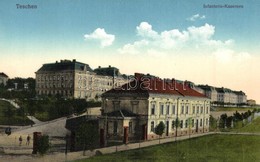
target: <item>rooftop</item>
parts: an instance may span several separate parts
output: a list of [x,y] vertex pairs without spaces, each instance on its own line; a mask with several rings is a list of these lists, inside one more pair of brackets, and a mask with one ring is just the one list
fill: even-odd
[[121,75],[118,68],[114,67],[111,67],[110,65],[107,67],[101,67],[99,66],[98,68],[94,69],[94,72],[98,75],[113,76],[119,76]]
[[1,72],[0,75],[0,76],[5,77],[7,77],[8,79],[8,77],[5,73]]
[[167,94],[181,96],[202,97],[206,97],[205,95],[198,92],[190,87],[189,83],[184,82],[180,83],[180,81],[176,81],[175,79],[169,80],[168,78],[167,80],[159,78],[154,76],[141,74],[136,72],[135,76],[135,80],[134,78],[130,83],[125,84],[121,87],[110,90],[104,93],[103,96],[109,95],[112,94],[133,94],[140,95],[148,98],[149,94]]
[[60,60],[60,62],[56,61],[55,63],[43,64],[43,65],[37,72],[57,71],[70,70],[77,70],[84,71],[84,70],[92,72],[93,70],[88,66],[90,65],[83,63],[79,62],[78,63],[75,59],[71,61],[69,60]]

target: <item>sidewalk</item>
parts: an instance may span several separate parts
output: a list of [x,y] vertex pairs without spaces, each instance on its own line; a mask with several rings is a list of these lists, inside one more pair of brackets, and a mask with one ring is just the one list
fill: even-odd
[[[93,156],[98,152],[105,154],[113,153],[119,151],[123,151],[141,148],[157,145],[159,144],[159,140],[157,138],[156,140],[146,141],[138,143],[123,144],[123,145],[118,146],[114,146],[96,149],[92,151],[85,151],[85,156],[83,155],[83,151],[73,152],[69,152],[66,156],[65,153],[54,153],[43,156],[44,157],[32,155],[11,156],[7,155],[3,156],[0,155],[0,159],[4,161],[11,161],[9,160],[16,162],[24,161],[31,162],[31,161],[36,162],[46,162],[53,161],[57,162],[72,161],[87,158]],[[183,136],[177,137],[177,141],[185,140],[186,139],[199,137],[208,135],[215,134],[215,132],[211,132],[209,133],[199,134],[188,136]],[[173,138],[168,138],[160,139],[160,144],[171,142],[175,142],[175,137],[171,137]]]

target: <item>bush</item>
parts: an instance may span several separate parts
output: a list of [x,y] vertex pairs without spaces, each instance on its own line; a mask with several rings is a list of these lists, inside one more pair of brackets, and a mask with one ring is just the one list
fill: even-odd
[[46,154],[48,150],[49,150],[51,145],[50,146],[49,137],[48,135],[44,135],[40,137],[38,141],[38,146],[37,151],[38,151],[40,155],[42,155]]

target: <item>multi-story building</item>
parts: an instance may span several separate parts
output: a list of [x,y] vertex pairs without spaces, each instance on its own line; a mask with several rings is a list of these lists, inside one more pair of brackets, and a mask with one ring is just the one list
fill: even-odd
[[210,99],[190,87],[189,84],[181,83],[173,79],[171,80],[163,80],[159,78],[150,76],[151,75],[136,74],[135,79],[119,88],[110,90],[106,92],[102,95],[102,116],[99,123],[101,131],[101,137],[107,137],[107,139],[128,139],[141,139],[146,140],[158,138],[158,137],[155,133],[156,126],[162,121],[166,126],[164,136],[170,137],[173,136],[179,136],[198,133],[209,132]]
[[247,100],[247,104],[250,106],[255,106],[256,105],[256,101],[252,99],[248,99],[250,100]]
[[197,87],[203,90],[202,93],[203,91],[203,95],[204,94],[209,98],[210,98],[212,102],[218,101],[218,94],[215,88],[215,87],[210,86],[206,85],[198,85]]
[[5,87],[6,83],[7,85],[8,77],[5,73],[1,72],[0,75],[0,86],[2,83]]
[[247,103],[247,98],[246,94],[242,91],[233,91],[234,94],[235,92],[237,99],[237,104],[243,104]]
[[114,87],[119,86],[127,82],[127,78],[120,74],[118,69],[110,66],[106,68],[99,67],[98,69],[92,70],[88,64],[82,63],[75,60],[69,61],[71,60],[61,60],[60,62],[56,61],[55,63],[44,64],[36,73],[36,91],[38,95],[54,95],[58,94],[62,96],[71,98],[94,99],[100,99],[100,95],[106,91]]
[[[222,87],[223,88],[218,88],[207,85],[200,85],[196,86],[193,86],[196,88],[192,88],[199,92],[201,92],[211,99],[211,102],[214,104],[231,105],[241,105],[246,104],[246,100],[247,98],[246,94],[242,91],[234,91],[230,89]],[[199,90],[202,89],[203,91]]]

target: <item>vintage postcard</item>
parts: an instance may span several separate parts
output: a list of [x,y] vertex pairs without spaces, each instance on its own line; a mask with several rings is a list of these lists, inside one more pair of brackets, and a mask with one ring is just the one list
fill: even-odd
[[217,1],[205,0],[57,0],[1,0],[0,5],[0,147],[0,159],[22,161],[40,161],[48,159],[55,161],[91,160],[96,161],[199,161],[260,161],[260,117],[260,94],[259,50],[260,44],[260,0],[221,0]]

